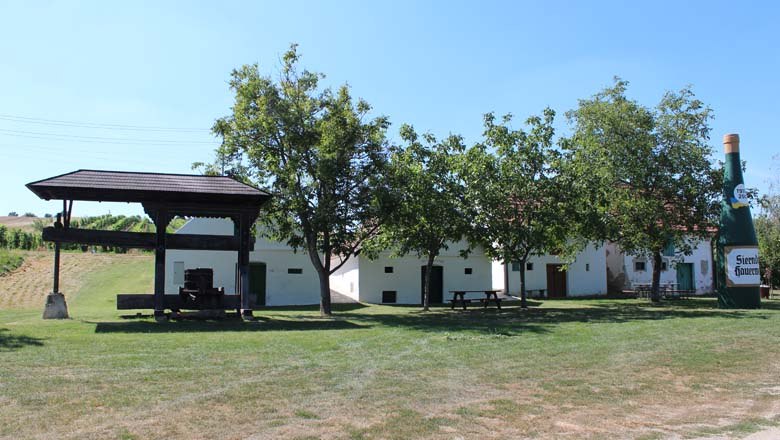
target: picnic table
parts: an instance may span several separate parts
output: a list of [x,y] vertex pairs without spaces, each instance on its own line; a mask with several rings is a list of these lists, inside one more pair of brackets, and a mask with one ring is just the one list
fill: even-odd
[[[677,283],[663,283],[659,286],[660,294],[667,299],[675,299],[686,298],[696,293],[695,290],[689,290],[679,289]],[[634,286],[634,290],[627,290],[622,292],[627,293],[635,293],[638,298],[649,298],[652,290],[652,285],[645,283],[636,283]]]
[[[465,311],[468,303],[475,302],[481,302],[486,309],[492,300],[496,305],[498,309],[501,309],[501,298],[498,297],[498,293],[502,290],[450,290],[454,297],[448,302],[451,302],[451,309],[455,308],[456,304],[460,303]],[[480,293],[484,294],[484,298],[466,298],[465,295],[469,293]]]

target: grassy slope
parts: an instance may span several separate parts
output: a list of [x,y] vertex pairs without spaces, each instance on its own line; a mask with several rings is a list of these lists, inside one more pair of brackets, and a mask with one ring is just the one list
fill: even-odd
[[0,249],[0,276],[15,269],[23,263],[24,259],[22,255],[18,252],[2,249]]
[[24,438],[256,438],[500,438],[530,436],[546,438],[661,438],[676,433],[747,432],[761,425],[774,423],[773,415],[780,413],[776,387],[780,364],[780,312],[776,301],[759,311],[717,311],[710,300],[677,302],[655,309],[640,301],[548,301],[524,312],[516,308],[458,311],[439,309],[424,315],[415,308],[379,306],[344,308],[333,321],[320,319],[314,309],[275,309],[260,313],[258,322],[175,322],[159,324],[149,319],[121,319],[114,309],[114,293],[149,291],[152,265],[143,260],[124,265],[116,264],[90,275],[79,294],[69,298],[72,321],[40,321],[40,311],[0,311],[0,438]]

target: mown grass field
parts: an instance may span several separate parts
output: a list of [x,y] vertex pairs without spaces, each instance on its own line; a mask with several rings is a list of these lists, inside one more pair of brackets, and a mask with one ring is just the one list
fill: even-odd
[[770,301],[758,311],[720,311],[711,299],[668,302],[657,308],[638,300],[547,301],[534,303],[529,311],[516,308],[458,311],[442,308],[423,314],[415,307],[342,305],[334,319],[321,319],[315,308],[273,309],[258,313],[256,323],[236,320],[155,323],[150,317],[122,318],[115,309],[114,294],[151,291],[152,260],[148,256],[101,262],[101,269],[87,272],[78,292],[67,292],[72,320],[41,321],[41,307],[0,310],[0,438],[127,439],[206,439],[331,438],[335,439],[486,438],[736,438],[780,422],[780,302]]

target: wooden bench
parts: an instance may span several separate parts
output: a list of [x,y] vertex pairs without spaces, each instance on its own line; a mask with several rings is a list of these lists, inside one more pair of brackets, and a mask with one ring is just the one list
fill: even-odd
[[[486,309],[492,300],[496,305],[498,309],[501,309],[501,298],[497,297],[500,290],[454,290],[450,293],[453,293],[453,298],[447,301],[451,303],[451,309],[455,308],[456,304],[461,304],[464,311],[471,302],[481,302]],[[483,298],[465,298],[466,293],[481,293],[486,296]]]

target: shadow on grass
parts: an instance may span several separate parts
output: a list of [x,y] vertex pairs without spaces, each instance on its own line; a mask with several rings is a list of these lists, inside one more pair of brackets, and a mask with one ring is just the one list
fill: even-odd
[[[420,306],[412,306],[415,310],[411,310],[406,313],[342,313],[338,315],[355,322],[436,332],[449,331],[472,331],[481,333],[511,336],[519,335],[525,332],[542,333],[549,332],[553,326],[569,323],[624,323],[686,318],[691,319],[711,318],[730,319],[767,319],[767,316],[740,310],[721,310],[716,308],[716,300],[694,299],[665,301],[659,304],[616,301],[602,302],[594,301],[581,307],[550,307],[557,301],[549,301],[546,307],[540,309],[541,301],[529,302],[529,309],[522,309],[518,306],[504,307],[500,310],[493,308],[475,308],[451,310],[447,307],[437,307],[428,312],[418,311]],[[773,303],[764,309],[780,310],[780,303]]]
[[190,332],[194,333],[201,332],[230,332],[234,331],[245,332],[294,331],[363,329],[372,325],[357,323],[341,319],[322,319],[286,320],[263,318],[257,318],[253,321],[245,322],[235,317],[229,317],[224,319],[214,320],[202,320],[186,319],[160,323],[153,321],[105,322],[84,322],[95,325],[95,333],[169,333]]
[[27,346],[44,346],[43,339],[28,336],[11,334],[9,329],[5,328],[0,328],[0,352],[8,352],[20,349]]
[[[371,306],[359,304],[344,304],[334,305],[335,319],[324,319],[317,316],[318,306],[279,307],[269,308],[267,312],[302,312],[298,313],[283,313],[281,318],[260,315],[253,322],[243,322],[234,315],[221,320],[195,320],[185,319],[164,323],[148,320],[148,315],[143,316],[143,320],[124,322],[94,322],[96,333],[137,332],[157,333],[180,332],[240,331],[295,331],[363,329],[378,326],[394,327],[433,332],[457,332],[466,331],[491,335],[516,336],[526,333],[549,333],[554,326],[569,323],[624,323],[673,319],[695,319],[708,318],[731,319],[769,319],[765,314],[741,310],[718,310],[715,298],[698,298],[686,300],[669,300],[656,304],[641,301],[603,300],[583,301],[581,306],[561,302],[561,307],[556,307],[557,301],[529,301],[529,309],[522,309],[513,302],[501,309],[476,307],[452,310],[446,306],[435,306],[428,312],[424,312],[416,305]],[[780,310],[780,302],[763,302],[763,310]]]

